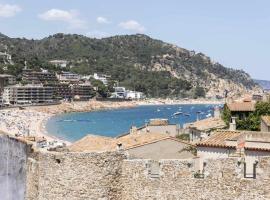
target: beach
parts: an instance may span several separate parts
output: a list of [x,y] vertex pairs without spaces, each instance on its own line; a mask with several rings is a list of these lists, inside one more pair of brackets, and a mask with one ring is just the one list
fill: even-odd
[[48,119],[53,116],[58,114],[72,112],[88,112],[100,110],[104,110],[122,108],[129,108],[137,105],[133,102],[100,102],[92,100],[85,102],[75,102],[69,103],[65,102],[58,105],[38,106],[34,106],[24,107],[23,109],[15,108],[9,108],[0,110],[0,131],[7,133],[13,136],[23,137],[27,137],[32,136],[40,138],[46,138],[48,142],[52,141],[56,141],[63,142],[69,146],[70,142],[55,137],[46,131],[46,124]]
[[88,112],[102,110],[118,109],[123,108],[123,109],[143,105],[162,105],[185,104],[219,104],[223,103],[219,101],[199,100],[174,100],[152,99],[147,100],[139,101],[125,101],[121,102],[99,101],[93,100],[82,102],[64,102],[58,105],[38,106],[34,106],[24,107],[23,109],[15,108],[0,110],[0,130],[14,136],[33,136],[38,137],[45,138],[49,141],[57,141],[66,143],[69,146],[70,142],[55,137],[46,131],[46,124],[48,119],[53,116],[58,114],[74,112]]

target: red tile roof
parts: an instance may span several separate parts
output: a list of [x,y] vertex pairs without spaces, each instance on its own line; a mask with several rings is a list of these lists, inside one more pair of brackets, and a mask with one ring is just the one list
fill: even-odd
[[196,143],[196,146],[214,147],[218,147],[227,148],[225,147],[231,148],[235,148],[235,146],[231,146],[226,144],[226,140],[229,140],[241,135],[244,132],[238,131],[234,131],[220,130],[222,131],[217,131],[211,136],[207,139],[203,141]]
[[230,111],[240,111],[251,112],[255,111],[255,103],[253,102],[235,102],[227,104],[227,108],[228,107]]

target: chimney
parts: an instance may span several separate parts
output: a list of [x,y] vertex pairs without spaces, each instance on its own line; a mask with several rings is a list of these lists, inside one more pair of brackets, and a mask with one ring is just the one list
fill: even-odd
[[220,115],[220,110],[219,106],[216,106],[214,109],[214,118],[220,118],[221,114]]
[[236,117],[232,117],[231,120],[230,126],[229,130],[232,131],[236,131],[236,120],[237,118]]

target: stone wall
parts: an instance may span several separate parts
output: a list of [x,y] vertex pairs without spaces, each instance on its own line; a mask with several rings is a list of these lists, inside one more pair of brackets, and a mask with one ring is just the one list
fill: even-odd
[[146,160],[125,160],[123,163],[123,167],[121,181],[123,186],[122,193],[122,199],[161,199],[202,200],[207,200],[211,199],[216,200],[231,200],[235,199],[239,200],[254,199],[270,199],[270,158],[262,158],[259,162],[257,169],[257,179],[247,179],[243,178],[243,164],[239,164],[237,159],[228,159],[208,160],[205,165],[205,178],[194,178],[194,170],[195,164],[193,160],[164,160],[159,162],[159,175],[155,175],[151,174],[151,163]]
[[7,200],[22,200],[25,198],[26,180],[26,168],[27,152],[28,148],[26,143],[21,142],[16,139],[8,137],[7,135],[1,134],[0,137],[0,199]]
[[0,135],[0,199],[7,200],[82,200],[93,199],[104,200],[115,199],[119,200],[152,199],[160,200],[165,199],[198,200],[244,200],[248,199],[263,200],[270,199],[270,157],[265,157],[259,158],[256,167],[256,179],[248,179],[244,178],[244,163],[237,158],[206,160],[204,164],[204,177],[199,178],[199,174],[195,177],[197,170],[197,163],[195,159],[179,160],[163,160],[157,161],[134,159],[127,159],[125,155],[120,152],[86,153],[58,152],[45,152],[31,151],[26,144],[15,139]]
[[121,187],[120,180],[122,167],[123,155],[115,152],[116,153],[58,153],[41,153],[34,159],[29,162],[28,174],[27,199],[30,200],[46,200],[50,199],[57,200],[74,200],[97,199],[121,199]]

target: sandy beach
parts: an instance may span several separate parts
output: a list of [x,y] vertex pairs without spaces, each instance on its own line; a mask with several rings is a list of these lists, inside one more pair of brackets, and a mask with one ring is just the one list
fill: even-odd
[[137,101],[115,102],[104,101],[104,102],[92,100],[85,102],[64,102],[58,105],[42,106],[38,106],[26,107],[22,110],[18,108],[0,110],[0,130],[15,136],[28,136],[43,137],[47,139],[47,141],[57,141],[66,143],[69,146],[70,142],[62,140],[51,135],[46,131],[46,123],[49,118],[55,115],[63,113],[76,112],[88,112],[100,110],[104,110],[124,108],[129,108],[141,105],[162,105],[185,104],[219,104],[224,103],[220,101],[198,100],[175,100],[153,99],[147,99],[149,100]]

